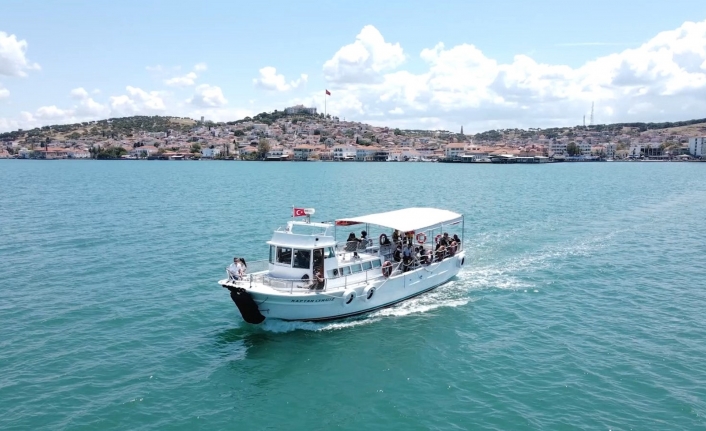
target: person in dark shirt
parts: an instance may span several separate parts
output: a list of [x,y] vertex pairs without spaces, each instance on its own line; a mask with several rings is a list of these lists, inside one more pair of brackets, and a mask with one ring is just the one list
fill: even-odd
[[396,262],[400,262],[402,259],[402,248],[401,244],[398,244],[394,252],[393,253],[393,260]]

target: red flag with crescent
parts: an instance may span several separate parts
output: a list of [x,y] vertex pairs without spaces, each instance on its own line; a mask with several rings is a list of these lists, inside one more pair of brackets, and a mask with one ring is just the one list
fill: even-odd
[[306,216],[305,209],[303,208],[293,208],[293,216],[291,217],[302,217]]
[[330,91],[326,89],[325,92],[326,95],[330,96],[332,94],[329,92]]

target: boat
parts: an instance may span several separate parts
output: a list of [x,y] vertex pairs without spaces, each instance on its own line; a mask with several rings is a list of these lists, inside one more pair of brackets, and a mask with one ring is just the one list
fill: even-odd
[[[316,210],[295,208],[294,216],[304,216],[305,220],[289,220],[286,225],[275,230],[267,244],[269,249],[269,260],[247,263],[248,273],[232,275],[227,269],[227,277],[218,281],[220,286],[230,291],[230,295],[246,323],[258,324],[267,319],[291,321],[323,321],[349,317],[391,306],[429,291],[447,282],[457,274],[465,264],[465,252],[463,242],[464,220],[463,215],[447,210],[432,208],[409,208],[336,220],[332,222],[312,222],[311,216]],[[419,250],[412,258],[395,261],[397,245],[405,241]],[[354,234],[349,231],[362,226],[372,235],[348,241]],[[345,241],[337,241],[337,234],[349,234]],[[395,231],[400,234],[399,239],[394,235]],[[460,241],[450,242],[453,237]]]

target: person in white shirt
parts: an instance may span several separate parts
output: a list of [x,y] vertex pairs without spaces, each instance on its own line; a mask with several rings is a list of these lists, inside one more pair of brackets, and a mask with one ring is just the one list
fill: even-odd
[[242,278],[242,274],[243,270],[242,265],[237,257],[233,257],[233,263],[231,264],[227,267],[227,271],[231,279],[235,280],[239,280]]

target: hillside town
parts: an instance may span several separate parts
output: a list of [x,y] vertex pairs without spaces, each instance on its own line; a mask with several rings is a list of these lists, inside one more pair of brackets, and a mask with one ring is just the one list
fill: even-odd
[[634,125],[584,126],[549,129],[516,129],[496,130],[470,135],[464,134],[462,126],[458,132],[394,129],[355,122],[317,113],[317,109],[297,105],[283,110],[225,123],[174,117],[130,117],[59,126],[47,126],[31,130],[0,134],[0,158],[33,159],[142,159],[183,160],[209,159],[287,161],[387,161],[494,162],[499,163],[526,162],[624,160],[701,160],[706,133],[706,119],[660,125],[638,123]]

